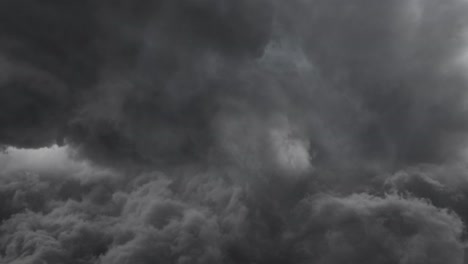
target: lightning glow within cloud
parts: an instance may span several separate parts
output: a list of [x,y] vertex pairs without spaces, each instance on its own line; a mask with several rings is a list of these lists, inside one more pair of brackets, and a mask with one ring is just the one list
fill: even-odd
[[54,146],[35,149],[20,149],[12,147],[7,148],[4,152],[0,153],[0,169],[3,174],[22,173],[28,173],[46,175],[62,175],[62,177],[66,177],[70,176],[83,180],[102,177],[108,177],[115,173],[110,170],[94,166],[88,162],[73,157],[73,151],[66,146],[60,147],[54,144]]
[[280,170],[284,170],[284,175],[304,175],[312,169],[311,158],[309,152],[309,143],[307,140],[303,139],[296,135],[294,129],[289,126],[290,125],[286,123],[274,128],[270,131],[271,143],[276,162]]

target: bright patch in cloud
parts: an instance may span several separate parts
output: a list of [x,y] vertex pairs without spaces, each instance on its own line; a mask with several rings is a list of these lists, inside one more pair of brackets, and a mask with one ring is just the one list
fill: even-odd
[[111,171],[107,169],[98,168],[86,161],[74,159],[73,156],[73,150],[66,146],[61,147],[54,145],[55,146],[36,149],[22,149],[11,147],[7,148],[5,152],[0,154],[0,172],[4,174],[19,172],[27,172],[41,174],[49,174],[78,177],[85,179],[90,177],[94,177],[108,175]]

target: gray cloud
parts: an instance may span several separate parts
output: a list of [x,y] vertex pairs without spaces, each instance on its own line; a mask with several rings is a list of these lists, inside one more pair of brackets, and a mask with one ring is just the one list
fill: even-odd
[[[429,204],[423,200],[402,198],[394,195],[379,197],[359,193],[348,197],[339,197],[323,194],[304,199],[292,208],[287,208],[280,200],[264,201],[260,195],[207,174],[196,178],[190,177],[177,183],[155,172],[141,176],[118,188],[110,188],[110,195],[100,201],[92,199],[93,193],[85,186],[81,186],[80,198],[56,195],[45,199],[48,205],[36,210],[30,205],[29,210],[15,214],[3,223],[1,228],[3,261],[18,263],[36,263],[42,261],[50,263],[152,263],[156,260],[163,263],[269,263],[277,261],[283,263],[343,263],[347,261],[372,261],[378,263],[462,263],[464,246],[461,238],[463,227],[462,221],[454,214]],[[58,184],[42,178],[41,184],[49,184],[48,193]],[[28,195],[46,195],[45,191],[39,193],[30,188]],[[271,187],[262,185],[263,192],[269,192]],[[104,184],[100,181],[95,187]]]
[[[339,119],[333,123],[340,129],[351,129],[350,133],[355,133],[352,142],[360,155],[364,155],[367,159],[375,157],[402,163],[427,162],[441,162],[457,152],[460,141],[452,142],[466,129],[465,98],[466,81],[463,73],[453,68],[454,59],[466,50],[466,39],[464,35],[466,20],[466,1],[453,1],[442,3],[435,1],[388,1],[384,3],[362,0],[343,4],[339,1],[302,1],[303,16],[299,16],[303,26],[298,29],[299,38],[304,39],[306,52],[332,86],[351,97],[352,102],[357,103],[370,118],[355,131]],[[297,15],[296,9],[292,9],[290,16]],[[356,115],[347,117],[357,121]]]
[[381,2],[366,0],[246,1],[183,0],[169,1],[146,0],[64,3],[56,1],[8,0],[0,4],[0,182],[0,263],[70,263],[74,264],[139,263],[355,263],[463,263],[466,239],[466,135],[466,32],[468,4],[461,0],[396,0]]
[[[247,115],[260,120],[279,113],[299,124],[321,159],[335,165],[351,159],[346,169],[360,163],[375,162],[386,165],[442,161],[457,153],[466,126],[464,102],[465,79],[455,62],[464,49],[465,2],[456,0],[441,4],[435,1],[393,1],[383,4],[363,0],[346,3],[323,1],[294,1],[288,4],[270,1],[180,1],[146,1],[92,4],[86,2],[75,6],[54,3],[40,5],[34,1],[22,1],[11,5],[10,10],[27,15],[35,22],[28,26],[5,24],[2,36],[12,43],[4,48],[4,110],[3,144],[30,147],[66,142],[82,150],[84,156],[109,164],[170,164],[205,159],[212,148],[217,148],[218,120],[228,115],[235,119]],[[47,29],[50,34],[39,34]],[[7,13],[4,20],[11,21]],[[83,28],[93,28],[83,33]]]
[[[354,195],[350,197],[340,198],[326,196],[313,199],[305,207],[305,212],[301,212],[308,221],[304,221],[305,225],[301,225],[298,234],[301,243],[295,246],[299,256],[307,256],[310,261],[318,263],[344,263],[349,262],[392,263],[463,263],[464,254],[463,250],[464,246],[460,239],[463,224],[457,216],[436,208],[420,200],[408,199],[402,199],[396,196],[388,196],[384,198],[379,198],[366,195]],[[302,263],[301,259],[296,263]]]

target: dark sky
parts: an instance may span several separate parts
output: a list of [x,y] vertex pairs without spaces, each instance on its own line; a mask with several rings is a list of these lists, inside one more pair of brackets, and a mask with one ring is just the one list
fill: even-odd
[[464,227],[468,221],[468,2],[464,0],[191,0],[1,0],[0,5],[0,193],[0,263],[17,264],[221,264],[468,264],[468,230]]

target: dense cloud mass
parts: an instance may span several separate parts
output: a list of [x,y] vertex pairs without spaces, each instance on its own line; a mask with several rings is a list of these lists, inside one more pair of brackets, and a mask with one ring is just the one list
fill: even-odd
[[75,1],[3,0],[0,6],[0,263],[25,264],[144,264],[155,263],[300,264],[304,263],[468,264],[468,162],[468,2],[464,0],[290,0],[197,0]]

